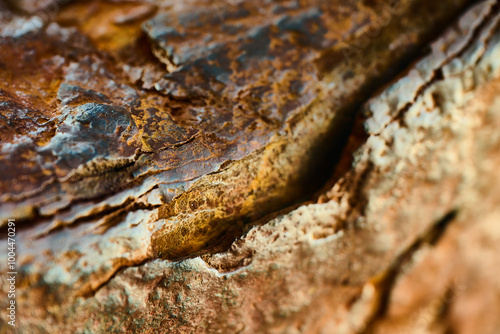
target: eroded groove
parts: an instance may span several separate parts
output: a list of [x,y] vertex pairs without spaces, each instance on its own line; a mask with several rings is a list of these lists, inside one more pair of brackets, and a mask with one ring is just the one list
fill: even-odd
[[[145,209],[153,210],[158,208],[161,205],[156,205],[145,203],[138,203],[141,199],[146,197],[154,190],[158,188],[154,186],[138,198],[128,197],[124,202],[119,205],[115,206],[104,205],[94,209],[88,215],[77,217],[76,219],[68,221],[61,221],[55,224],[51,224],[46,230],[34,236],[35,239],[45,237],[64,228],[72,228],[76,227],[80,224],[95,221],[100,221],[109,222],[114,221],[117,223],[115,219],[116,217],[120,217],[129,212]],[[39,216],[38,220],[47,220],[55,216],[44,217],[46,216]],[[115,225],[113,224],[109,224],[102,232]],[[103,227],[100,225],[96,227]]]
[[[239,239],[253,226],[265,224],[274,217],[288,213],[300,206],[320,200],[327,200],[324,195],[324,190],[328,189],[340,179],[345,178],[349,180],[353,175],[349,174],[353,161],[353,155],[366,141],[369,135],[363,130],[365,117],[360,111],[375,91],[379,91],[401,75],[409,65],[420,58],[421,50],[415,49],[396,63],[393,70],[382,74],[378,79],[372,81],[360,88],[358,94],[360,98],[347,103],[337,114],[328,138],[324,140],[321,150],[324,154],[321,163],[316,163],[309,174],[313,178],[307,182],[313,185],[303,196],[288,204],[263,215],[249,220],[244,218],[234,221],[231,225],[240,226],[243,220],[243,227],[236,227],[202,249],[191,253],[166,258],[173,261],[196,257],[202,255],[209,255],[228,251],[233,241]],[[347,216],[362,215],[366,202],[360,194],[374,166],[368,163],[361,175],[354,181],[354,190],[350,192],[349,200],[352,205]],[[498,10],[498,3],[496,2],[488,13],[469,36],[466,45],[458,52],[447,59],[447,63],[467,50],[474,41],[473,37],[479,34]],[[432,79],[418,89],[415,100],[436,82],[443,79],[442,66],[433,72]],[[427,35],[422,41],[422,45],[431,41],[451,24],[459,15],[449,19],[439,30]],[[402,115],[412,107],[411,102],[398,112]],[[353,188],[345,184],[344,189]],[[354,219],[350,216],[349,221]],[[360,212],[355,210],[361,208]]]
[[[478,39],[479,35],[483,32],[484,29],[493,18],[496,22],[489,31],[489,33],[483,42],[485,47],[485,49],[493,35],[499,19],[497,16],[500,6],[497,0],[491,6],[486,14],[472,30],[468,35],[466,41],[459,50],[447,57],[438,68],[433,70],[429,80],[420,86],[416,91],[413,100],[408,102],[400,109],[395,112],[391,119],[387,121],[385,125],[378,131],[372,135],[380,135],[385,128],[394,121],[403,119],[405,113],[415,104],[417,100],[421,98],[425,92],[437,82],[444,80],[443,69],[448,64],[454,59],[461,57]],[[477,62],[480,61],[481,57],[478,57]]]
[[141,260],[128,263],[124,263],[118,266],[113,270],[108,273],[105,277],[100,276],[99,279],[90,279],[98,282],[96,284],[92,284],[93,282],[88,283],[82,287],[79,291],[77,291],[73,297],[76,298],[80,297],[87,298],[91,298],[103,288],[107,286],[119,273],[128,268],[139,267],[143,266],[154,259],[146,258]]
[[413,257],[416,252],[425,247],[435,247],[449,226],[456,220],[459,210],[455,209],[447,213],[440,220],[433,224],[417,239],[405,250],[399,255],[395,259],[384,273],[381,280],[377,282],[378,298],[377,308],[370,318],[366,321],[366,325],[362,333],[367,334],[375,333],[377,321],[385,316],[390,303],[391,293],[398,279],[404,274],[402,268],[412,262]]

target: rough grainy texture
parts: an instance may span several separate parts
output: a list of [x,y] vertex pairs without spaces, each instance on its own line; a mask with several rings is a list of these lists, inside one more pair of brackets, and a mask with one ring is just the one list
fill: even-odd
[[[254,333],[499,333],[500,285],[495,269],[498,265],[500,181],[495,169],[500,160],[500,99],[500,15],[497,1],[481,1],[456,18],[467,1],[396,1],[389,4],[381,1],[220,1],[68,2],[27,0],[0,4],[0,117],[1,139],[0,211],[3,228],[8,218],[17,218],[19,332],[26,333],[183,333],[187,332]],[[382,82],[397,74],[403,64],[415,61],[383,91]],[[431,35],[442,34],[419,60]],[[361,112],[348,139],[350,124],[358,108]],[[6,295],[7,285],[2,280],[1,292]],[[2,317],[1,331],[9,330]]]
[[[121,221],[128,212],[159,207],[157,216],[165,221],[156,224],[151,246],[154,256],[172,259],[192,254],[217,241],[231,226],[252,221],[303,196],[314,181],[314,169],[321,161],[330,141],[341,142],[352,107],[360,102],[377,79],[393,71],[395,63],[408,56],[425,41],[426,37],[463,5],[465,1],[422,5],[416,1],[387,4],[356,2],[268,3],[262,0],[262,7],[251,1],[228,5],[192,1],[174,4],[167,1],[152,4],[96,2],[91,5],[76,2],[66,7],[49,22],[41,17],[27,18],[14,16],[4,30],[2,75],[7,79],[1,92],[5,113],[3,137],[2,217],[28,221],[41,220],[40,233],[45,235],[79,222],[99,219],[99,230],[103,231]],[[358,57],[345,58],[346,41],[358,44],[366,29],[373,38]],[[205,27],[210,25],[218,28],[205,34]],[[122,28],[122,20],[135,22]]]

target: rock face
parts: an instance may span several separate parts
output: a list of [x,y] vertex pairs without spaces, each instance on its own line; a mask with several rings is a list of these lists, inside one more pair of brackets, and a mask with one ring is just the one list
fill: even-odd
[[[27,0],[0,5],[0,71],[1,217],[4,230],[9,219],[16,219],[18,257],[17,314],[20,333],[236,333],[499,333],[500,283],[498,276],[500,178],[496,172],[500,150],[500,16],[498,0],[477,2],[367,1],[233,1],[63,2]],[[2,280],[1,291],[6,295],[9,285]],[[2,317],[2,332],[10,329]],[[0,272],[8,272],[2,260]],[[8,249],[5,237],[0,246]]]

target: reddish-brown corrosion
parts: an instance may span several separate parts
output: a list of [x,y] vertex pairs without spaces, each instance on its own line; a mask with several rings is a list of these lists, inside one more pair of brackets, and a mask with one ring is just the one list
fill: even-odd
[[[133,191],[137,197],[153,189],[161,189],[163,204],[158,218],[173,219],[172,227],[153,236],[155,256],[178,257],[198,251],[221,235],[233,223],[257,218],[302,196],[324,149],[334,141],[336,129],[343,126],[343,112],[360,103],[375,80],[394,70],[394,66],[412,52],[433,30],[455,14],[467,1],[448,1],[422,4],[411,0],[386,3],[382,1],[202,1],[73,1],[63,6],[60,1],[24,1],[1,7],[0,110],[1,143],[0,192],[1,219],[54,220],[56,227],[70,225],[75,219],[64,216],[74,203],[87,202],[93,215],[111,211],[105,200],[115,194],[115,207],[120,208],[130,201]],[[20,12],[36,12],[38,17],[22,16]]]

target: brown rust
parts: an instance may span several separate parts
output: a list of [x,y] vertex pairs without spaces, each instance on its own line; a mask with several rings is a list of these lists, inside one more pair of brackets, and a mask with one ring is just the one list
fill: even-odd
[[167,200],[157,218],[166,220],[166,226],[152,234],[152,256],[174,258],[195,253],[214,242],[233,224],[251,221],[291,203],[313,190],[316,166],[322,163],[325,149],[342,146],[354,110],[383,79],[388,77],[437,30],[463,8],[467,1],[445,1],[440,3],[359,1],[222,2],[189,1],[185,2],[157,1],[155,5],[139,2],[111,2],[95,0],[87,3],[76,1],[64,6],[54,15],[42,16],[43,26],[37,28],[5,10],[5,22],[33,30],[28,34],[17,36],[5,31],[0,40],[3,48],[0,70],[2,99],[10,112],[1,120],[17,126],[2,134],[2,173],[0,181],[2,218],[33,219],[26,212],[50,212],[50,218],[68,227],[72,222],[65,213],[72,204],[86,202],[96,212],[108,207],[106,200],[124,195],[117,208],[129,200],[128,190],[138,189],[138,197],[158,186]]

